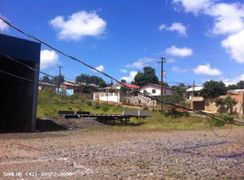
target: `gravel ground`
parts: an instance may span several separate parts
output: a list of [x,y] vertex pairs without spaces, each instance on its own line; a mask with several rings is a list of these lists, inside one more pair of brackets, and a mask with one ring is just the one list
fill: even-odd
[[[97,128],[92,130],[86,129],[78,129],[71,131],[43,132],[39,133],[26,133],[0,134],[0,179],[86,179],[244,179],[244,128],[235,128],[229,136],[225,137],[217,137],[210,131],[157,131],[137,130],[133,129],[124,131],[95,126]],[[229,130],[218,130],[218,133],[225,134]]]

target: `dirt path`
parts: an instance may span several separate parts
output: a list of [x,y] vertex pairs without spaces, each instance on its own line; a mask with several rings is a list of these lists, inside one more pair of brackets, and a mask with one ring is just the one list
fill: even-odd
[[217,179],[228,178],[233,179],[244,178],[244,128],[234,129],[230,136],[222,138],[218,138],[210,131],[177,131],[173,132],[151,131],[139,131],[127,130],[124,132],[99,128],[95,130],[90,131],[84,130],[51,132],[37,133],[13,134],[0,134],[0,179],[17,179],[17,177],[27,179],[41,178],[50,179],[58,178],[65,179],[116,179],[120,178],[125,179],[159,179],[163,178],[168,179]]

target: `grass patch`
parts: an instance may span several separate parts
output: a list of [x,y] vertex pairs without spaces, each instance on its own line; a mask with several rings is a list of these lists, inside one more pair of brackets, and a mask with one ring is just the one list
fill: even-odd
[[[124,109],[122,106],[118,106],[106,104],[99,104],[95,102],[86,99],[79,96],[73,96],[69,97],[56,95],[55,93],[46,91],[39,93],[39,102],[37,110],[37,114],[38,118],[46,117],[53,118],[58,118],[58,111],[62,110],[79,111],[86,111],[90,112],[94,114],[121,114]],[[133,128],[139,130],[189,130],[208,129],[212,126],[219,126],[214,120],[210,126],[208,119],[204,117],[187,115],[176,116],[176,118],[172,118],[170,115],[166,115],[159,112],[152,112],[150,117],[144,119],[140,118],[132,118],[127,125],[123,125],[119,124],[111,126],[107,126],[111,129],[115,129],[118,130],[122,129],[124,130],[128,128],[132,129]]]
[[[144,119],[140,118],[132,118],[130,122],[135,124],[134,126],[135,128],[153,130],[191,130],[204,129],[208,129],[211,127],[210,126],[206,118],[202,117],[198,117],[190,116],[184,117],[186,116],[176,118],[174,119],[169,116],[165,116],[165,115],[159,112],[152,112],[152,116]],[[136,126],[136,124],[141,124],[138,126]]]

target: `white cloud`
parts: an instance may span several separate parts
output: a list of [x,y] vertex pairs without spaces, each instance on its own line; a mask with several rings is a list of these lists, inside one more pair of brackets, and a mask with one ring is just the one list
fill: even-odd
[[227,86],[230,85],[235,84],[242,80],[244,80],[244,74],[240,74],[239,76],[231,79],[224,79],[223,81]]
[[239,63],[244,63],[244,9],[244,4],[236,3],[229,4],[225,3],[214,4],[208,11],[206,11],[207,14],[214,17],[214,24],[212,29],[212,33],[215,34],[220,34],[227,35],[227,37],[221,42],[222,48],[223,46],[230,55],[232,59]]
[[138,72],[136,71],[131,71],[128,76],[123,77],[122,76],[121,81],[122,79],[127,80],[125,81],[129,83],[133,81]]
[[59,58],[57,53],[55,51],[51,50],[43,50],[41,51],[40,60],[40,67],[41,69],[45,69],[55,65],[58,63],[58,58]]
[[176,59],[172,58],[167,58],[167,63],[173,63],[177,60]]
[[213,76],[217,76],[222,74],[221,71],[216,68],[213,68],[209,65],[211,64],[202,64],[204,65],[199,65],[195,68],[192,70],[197,74],[201,74]]
[[222,47],[229,53],[232,59],[239,63],[244,63],[244,40],[243,42],[244,34],[244,3],[220,3],[216,0],[200,0],[196,1],[190,0],[174,0],[173,2],[178,5],[182,5],[186,12],[191,12],[195,14],[200,12],[213,18],[213,26],[210,32],[214,35],[225,35],[224,39],[221,43]]
[[193,55],[193,50],[189,48],[183,47],[185,48],[179,48],[175,46],[173,46],[171,47],[166,49],[165,52],[165,53],[173,56],[182,57],[187,57]]
[[178,32],[181,36],[187,36],[186,30],[186,26],[181,23],[177,22],[173,23],[172,24],[172,25],[168,27],[163,24],[159,26],[159,30],[164,30],[165,28],[165,30]]
[[69,16],[67,20],[65,20],[63,16],[58,16],[53,19],[49,22],[52,27],[58,30],[58,38],[62,40],[66,39],[67,40],[79,40],[83,37],[88,36],[98,36],[105,32],[106,26],[106,21],[98,16],[99,15],[95,12],[78,11],[70,16]]
[[120,72],[123,73],[127,73],[129,71],[126,69],[120,69]]
[[222,45],[227,51],[231,56],[233,59],[239,63],[244,63],[244,28],[243,30],[235,34],[229,36],[225,39],[222,41]]
[[99,71],[104,72],[105,70],[104,66],[102,65],[98,65],[100,66],[94,67]]
[[175,66],[173,66],[172,69],[173,72],[182,73],[184,73],[188,71],[187,69],[182,68]]
[[204,12],[210,16],[214,17],[214,23],[212,31],[213,34],[229,34],[238,32],[243,29],[244,29],[244,5],[238,4],[239,3],[230,4],[224,3],[220,3],[214,5],[210,8]]
[[126,65],[126,68],[132,68],[141,69],[145,67],[146,66],[147,66],[155,60],[153,58],[145,57],[140,59],[139,59],[135,62],[131,64]]
[[205,10],[211,6],[212,3],[213,5],[214,0],[173,0],[173,3],[178,5],[182,5],[183,7],[185,12],[191,12],[195,14],[196,15],[200,12],[204,10]]
[[0,21],[0,32],[3,32],[8,30],[9,28],[9,27],[6,23],[1,20]]

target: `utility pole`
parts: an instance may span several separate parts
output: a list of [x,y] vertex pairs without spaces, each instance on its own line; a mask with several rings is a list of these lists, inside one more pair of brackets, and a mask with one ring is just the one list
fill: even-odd
[[61,77],[62,73],[62,71],[61,73],[63,66],[59,65],[58,64],[59,71],[58,84],[58,93],[60,93]]
[[[161,57],[161,59],[158,63],[162,64],[161,65],[161,100],[163,100],[164,93],[163,90],[164,76],[164,63],[166,62],[166,58],[165,57]],[[163,110],[163,103],[161,103],[161,110]]]
[[195,81],[193,81],[193,98],[195,95]]

